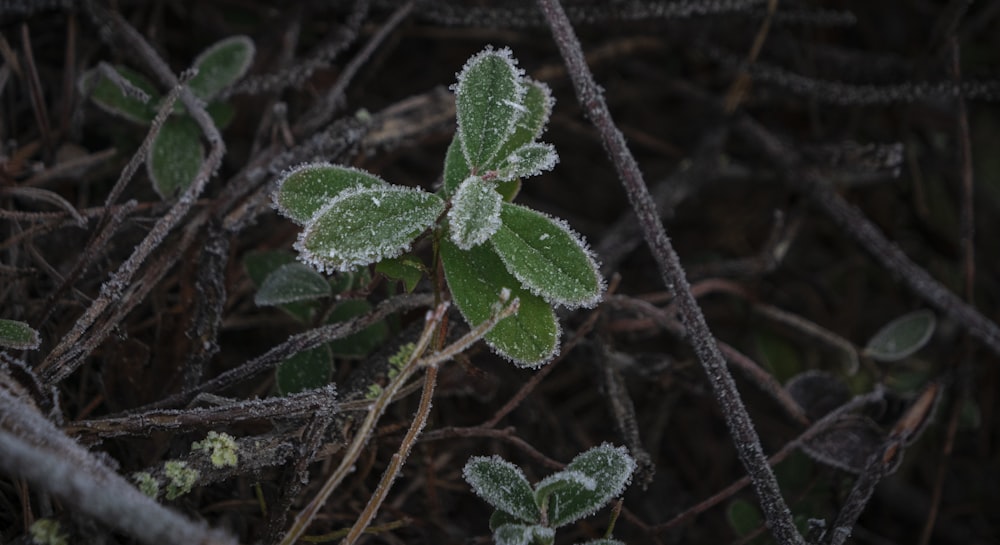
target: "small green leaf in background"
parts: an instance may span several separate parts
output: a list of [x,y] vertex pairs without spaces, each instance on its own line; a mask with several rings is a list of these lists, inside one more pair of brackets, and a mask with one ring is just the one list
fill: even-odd
[[744,537],[755,531],[763,525],[764,521],[762,516],[756,505],[744,499],[736,498],[727,506],[726,515],[730,525],[738,536]]
[[189,82],[189,86],[194,94],[199,98],[205,101],[210,101],[224,89],[236,82],[246,73],[252,63],[255,52],[253,41],[248,36],[233,36],[224,39],[208,47],[194,60],[193,67],[199,71]]
[[497,528],[494,534],[494,541],[495,545],[548,545],[554,542],[554,531],[550,528],[538,525],[508,524]]
[[[331,341],[327,344],[336,356],[363,357],[383,344],[389,333],[388,325],[383,321],[379,321],[352,335]],[[328,324],[348,321],[353,318],[367,314],[372,310],[372,305],[364,299],[348,299],[338,303],[327,319]]]
[[467,163],[475,169],[484,167],[493,158],[514,131],[516,121],[526,110],[522,103],[527,87],[521,83],[521,72],[516,66],[510,50],[506,48],[498,50],[488,48],[468,60],[458,77],[458,81],[454,88],[456,96],[456,115],[458,127],[458,134]]
[[476,493],[493,507],[516,517],[525,522],[534,523],[540,521],[540,513],[535,504],[532,489],[520,468],[496,455],[490,457],[479,456],[470,458],[463,470],[463,477]]
[[167,199],[186,189],[194,179],[202,163],[204,156],[204,150],[200,140],[200,132],[194,121],[186,117],[171,117],[165,121],[150,148],[147,163],[147,171],[155,190],[161,198]]
[[[97,69],[93,69],[86,72],[81,76],[80,85],[83,92],[89,92],[90,99],[103,110],[138,124],[147,125],[153,120],[156,114],[155,99],[158,95],[155,86],[141,74],[123,66],[117,66],[113,68],[126,84],[131,84],[134,88],[131,94],[109,79]],[[139,90],[146,95],[146,100],[142,100],[134,91]]]
[[282,396],[325,386],[330,383],[333,366],[333,360],[329,346],[323,345],[317,347],[297,353],[281,363],[277,367],[275,377],[277,391]]
[[40,338],[38,332],[26,323],[20,321],[4,319],[0,319],[0,347],[21,350],[30,350],[37,349],[40,344]]
[[565,470],[550,475],[540,481],[535,485],[534,496],[536,504],[541,509],[548,505],[549,496],[555,492],[558,491],[565,493],[576,493],[580,492],[585,493],[594,491],[597,485],[595,481],[590,477],[578,471],[569,470]]
[[847,414],[840,417],[835,423],[812,436],[800,445],[801,450],[818,462],[858,475],[862,474],[870,457],[881,449],[885,440],[884,434],[870,418],[861,415]]
[[621,494],[630,480],[636,464],[624,447],[615,447],[606,443],[578,455],[567,465],[566,470],[579,472],[592,479],[596,486],[592,491],[581,488],[567,488],[554,491],[549,501],[549,524],[554,527],[561,526],[592,514],[602,507],[611,499]]
[[[285,265],[296,262],[295,255],[291,252],[279,250],[269,251],[250,251],[243,257],[243,264],[248,276],[258,289],[270,274]],[[278,307],[302,323],[310,323],[318,309],[316,302],[304,301],[283,304]]]
[[345,190],[362,187],[388,187],[387,183],[380,178],[360,169],[325,163],[312,163],[298,166],[287,171],[279,178],[276,191],[273,197],[275,207],[282,214],[301,225],[307,223],[319,209]]
[[523,367],[537,367],[547,362],[557,353],[560,330],[551,306],[541,298],[524,289],[519,281],[507,272],[503,263],[493,250],[486,244],[475,247],[468,251],[462,251],[449,240],[441,239],[441,257],[448,285],[456,305],[469,325],[479,324],[490,318],[502,289],[511,289],[511,296],[520,300],[519,310],[516,314],[500,321],[485,337],[488,344],[500,355]]
[[510,155],[514,150],[532,142],[541,135],[550,116],[555,102],[548,85],[529,79],[522,79],[527,89],[523,101],[525,110],[517,120],[514,131],[506,141],[497,155],[497,159],[502,159]]
[[303,259],[319,269],[327,272],[348,271],[358,266],[377,262],[384,258],[395,257],[407,250],[413,240],[434,223],[445,207],[445,203],[436,195],[417,189],[395,186],[369,188],[357,188],[345,191],[319,210],[300,235],[294,247],[301,252]]
[[497,180],[508,181],[519,178],[531,177],[552,169],[559,160],[553,145],[545,143],[529,143],[515,150],[507,156],[500,158],[500,165],[497,171]]
[[450,238],[459,248],[466,250],[483,243],[499,229],[502,197],[494,188],[494,184],[485,181],[477,176],[470,176],[460,185],[453,198],[451,208],[448,213]]
[[934,313],[928,310],[919,310],[900,317],[883,326],[869,341],[863,352],[874,360],[889,362],[901,360],[913,354],[921,348],[928,342],[936,327],[936,321]]
[[293,261],[280,267],[267,276],[259,288],[255,296],[255,303],[259,306],[274,306],[292,302],[316,299],[330,296],[332,291],[329,283],[325,277],[307,265]]
[[780,382],[784,382],[795,376],[802,368],[802,359],[797,348],[786,339],[765,331],[759,331],[754,334],[754,343],[760,363]]
[[598,267],[585,243],[563,221],[549,217],[539,212],[512,203],[503,203],[501,215],[502,226],[490,239],[490,244],[499,256],[509,272],[531,291],[553,304],[560,304],[569,308],[592,307],[599,302],[605,288]]
[[390,258],[384,259],[377,264],[375,268],[375,272],[383,274],[390,279],[402,282],[406,292],[411,293],[422,278],[424,273],[424,265],[414,256],[407,254],[397,258]]
[[500,527],[507,524],[521,524],[523,520],[501,510],[495,510],[491,515],[489,522],[489,527],[491,531],[495,531]]
[[206,111],[209,115],[217,128],[221,130],[228,126],[234,117],[236,112],[234,106],[227,102],[214,102],[206,106]]

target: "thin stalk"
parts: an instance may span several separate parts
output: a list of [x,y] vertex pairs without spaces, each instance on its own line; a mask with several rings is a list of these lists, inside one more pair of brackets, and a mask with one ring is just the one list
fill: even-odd
[[569,71],[579,102],[595,126],[623,184],[661,273],[664,283],[676,296],[681,317],[690,335],[688,339],[709,379],[739,456],[750,476],[768,524],[778,542],[784,545],[805,543],[796,528],[772,470],[768,464],[758,437],[717,344],[691,291],[679,259],[657,216],[657,211],[638,166],[621,133],[617,128],[587,65],[580,44],[559,0],[537,0]]

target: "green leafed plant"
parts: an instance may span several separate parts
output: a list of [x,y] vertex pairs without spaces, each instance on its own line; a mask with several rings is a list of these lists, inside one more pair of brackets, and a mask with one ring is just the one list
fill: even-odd
[[934,313],[928,310],[920,310],[902,316],[890,322],[881,328],[868,342],[863,353],[876,360],[888,362],[905,359],[920,349],[928,342],[936,327],[936,319]]
[[[155,189],[162,198],[168,198],[188,187],[199,169],[205,153],[200,138],[200,131],[181,104],[176,104],[172,115],[164,122],[151,145],[146,161],[147,171]],[[224,127],[232,118],[232,108],[226,103],[216,101],[221,92],[241,78],[250,67],[255,53],[254,43],[247,36],[232,36],[210,46],[197,57],[192,66],[197,72],[188,82],[189,88],[196,97],[208,104],[207,110],[218,127]],[[84,73],[79,84],[91,101],[103,110],[138,124],[149,126],[157,113],[157,104],[161,99],[152,83],[141,74],[122,65],[103,70],[95,68]]]
[[[328,279],[309,266],[296,261],[293,254],[282,251],[250,252],[244,259],[244,266],[249,277],[257,287],[255,303],[260,306],[276,306],[302,324],[313,324],[320,320],[328,324],[342,322],[370,311],[372,307],[367,301],[358,299],[344,299],[338,302],[327,312],[332,296],[355,287],[368,280],[367,276],[347,273]],[[324,386],[329,383],[333,368],[334,357],[361,357],[379,346],[389,333],[385,321],[374,324],[354,334],[293,355],[279,365],[276,370],[276,389],[283,395]]]
[[[496,510],[489,521],[497,545],[547,545],[553,542],[555,529],[591,515],[613,498],[621,494],[628,483],[635,468],[635,463],[624,448],[604,444],[577,455],[565,469],[548,476],[532,486],[518,467],[497,456],[470,458],[462,474],[474,491]],[[608,537],[595,543],[618,543]]]
[[553,146],[538,142],[554,104],[547,86],[524,77],[508,50],[488,48],[467,61],[455,85],[457,131],[444,160],[444,182],[438,193],[392,185],[373,175],[357,169],[322,163],[307,164],[290,170],[279,179],[274,198],[275,209],[304,227],[295,245],[301,260],[322,272],[349,271],[375,262],[377,271],[404,282],[408,290],[414,289],[421,270],[402,256],[422,234],[430,231],[452,299],[470,326],[478,324],[490,317],[501,290],[508,289],[520,302],[518,313],[502,321],[484,337],[497,353],[522,366],[539,366],[557,354],[560,331],[553,307],[593,307],[600,299],[605,288],[594,259],[584,240],[564,222],[512,202],[523,179],[553,168],[558,160]]

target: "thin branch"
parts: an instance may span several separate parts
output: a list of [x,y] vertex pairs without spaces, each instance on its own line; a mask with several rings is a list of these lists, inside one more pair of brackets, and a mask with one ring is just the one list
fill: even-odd
[[614,124],[603,97],[586,64],[580,43],[558,0],[539,0],[539,4],[567,66],[580,104],[599,132],[606,151],[612,160],[659,268],[665,285],[676,294],[681,317],[690,335],[688,339],[707,375],[720,405],[736,449],[753,482],[765,517],[778,542],[784,545],[803,543],[779,488],[777,481],[766,459],[751,420],[744,406],[718,346],[690,289],[679,259],[662,226],[642,175],[620,132]]

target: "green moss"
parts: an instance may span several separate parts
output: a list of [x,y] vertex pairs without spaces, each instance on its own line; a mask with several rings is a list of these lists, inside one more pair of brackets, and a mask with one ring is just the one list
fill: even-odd
[[192,444],[192,452],[203,451],[209,455],[213,466],[217,468],[228,467],[235,467],[238,462],[238,445],[233,437],[225,433],[219,433],[214,431],[210,431],[204,440]]
[[187,462],[173,460],[166,462],[164,467],[166,476],[169,481],[166,488],[166,497],[169,501],[175,499],[190,492],[194,484],[201,475],[197,470],[188,467]]
[[67,536],[61,532],[61,527],[58,521],[50,519],[43,518],[35,521],[31,526],[29,531],[33,542],[39,545],[68,545]]
[[136,483],[140,491],[146,495],[154,499],[159,495],[160,489],[159,481],[148,472],[138,472],[132,475],[132,478]]

